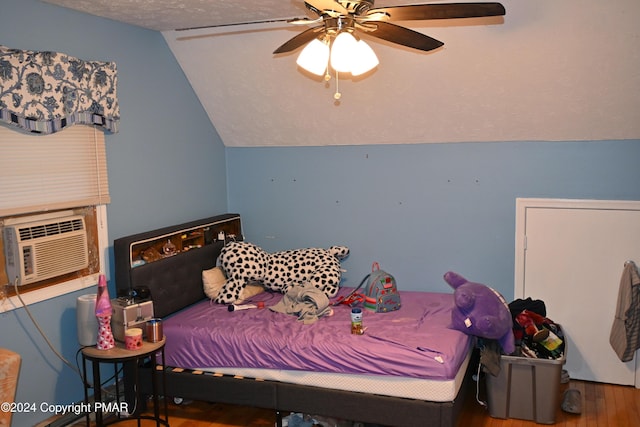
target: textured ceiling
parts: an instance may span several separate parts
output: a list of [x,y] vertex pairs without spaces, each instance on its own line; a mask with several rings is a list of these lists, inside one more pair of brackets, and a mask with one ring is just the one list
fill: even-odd
[[[303,30],[285,23],[244,25],[213,29],[173,30],[307,16],[303,0],[42,0],[49,3],[161,32],[226,146],[302,146],[494,141],[634,139],[640,137],[640,121],[636,120],[640,105],[640,49],[636,48],[640,35],[640,0],[574,0],[500,1],[508,11],[503,21],[461,20],[406,22],[405,26],[445,42],[443,47],[430,52],[421,52],[364,36],[380,59],[380,67],[362,78],[334,78],[328,83],[305,74],[294,65],[297,52],[274,55],[272,50]],[[419,0],[376,0],[376,6],[427,3]],[[341,102],[334,102],[333,94],[339,89],[342,94]]]
[[[144,0],[42,0],[46,2],[98,16],[154,30],[161,31],[216,25],[230,24],[306,16],[306,10],[302,0]],[[378,2],[382,5],[403,4],[397,0]]]
[[[223,25],[270,20],[277,20],[308,16],[303,0],[43,0],[44,2],[72,9],[94,15],[154,30],[163,31],[208,26]],[[407,4],[427,3],[416,0],[378,0],[375,4],[379,6],[391,6]]]

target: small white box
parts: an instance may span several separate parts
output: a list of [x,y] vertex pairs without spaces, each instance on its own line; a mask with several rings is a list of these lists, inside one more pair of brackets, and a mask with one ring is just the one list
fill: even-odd
[[144,334],[146,322],[154,317],[153,304],[152,300],[139,303],[129,303],[127,300],[115,299],[111,301],[113,309],[112,322],[112,331],[115,339],[124,343],[125,330],[129,328],[138,327],[142,329]]

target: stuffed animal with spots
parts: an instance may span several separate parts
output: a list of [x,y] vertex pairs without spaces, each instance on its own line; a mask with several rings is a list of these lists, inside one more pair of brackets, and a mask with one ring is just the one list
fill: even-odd
[[218,259],[218,264],[224,272],[227,280],[214,300],[218,303],[234,303],[239,299],[242,291],[248,283],[259,282],[268,290],[286,293],[291,287],[307,283],[319,289],[329,298],[334,297],[339,290],[342,272],[340,261],[348,256],[349,248],[342,246],[333,246],[328,249],[310,248],[268,253],[256,245],[248,242],[231,242],[223,247]]

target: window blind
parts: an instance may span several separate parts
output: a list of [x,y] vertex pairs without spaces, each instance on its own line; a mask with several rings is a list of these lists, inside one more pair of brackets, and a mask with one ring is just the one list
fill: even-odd
[[74,125],[54,134],[44,135],[25,134],[0,125],[0,217],[21,214],[84,206],[106,204],[110,202],[106,159],[105,140],[103,132],[93,127],[81,125]]

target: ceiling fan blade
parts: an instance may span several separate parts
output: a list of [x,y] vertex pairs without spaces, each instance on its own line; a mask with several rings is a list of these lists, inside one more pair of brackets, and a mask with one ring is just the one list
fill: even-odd
[[303,17],[305,18],[293,18],[286,21],[287,23],[295,25],[306,25],[322,23],[324,18],[320,17],[319,17],[315,19],[311,19],[307,17]]
[[324,26],[317,26],[308,29],[299,34],[292,38],[276,49],[273,53],[276,54],[289,52],[294,50],[311,41],[324,31]]
[[[376,21],[368,24],[366,33],[390,42],[416,49],[426,51],[430,51],[441,47],[444,43],[418,32],[393,24],[382,21]],[[374,30],[368,29],[373,26],[377,27]]]
[[379,14],[383,14],[388,17],[382,20],[395,21],[420,20],[441,19],[469,18],[478,17],[501,16],[506,14],[504,6],[500,3],[484,2],[478,3],[458,3],[436,4],[409,5],[390,7],[382,7],[369,10],[364,17]]
[[[273,19],[252,21],[238,22],[218,24],[200,26],[192,27],[178,28],[174,31],[185,31],[205,29],[212,29],[224,27],[237,26],[256,24],[276,23],[281,22],[288,22],[292,20],[291,18],[284,18],[280,19]],[[295,20],[296,18],[292,18]]]
[[332,11],[337,12],[344,15],[348,15],[348,10],[338,2],[334,0],[305,0],[305,6],[310,10],[318,14],[318,15],[322,15],[326,11]]

